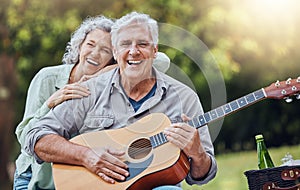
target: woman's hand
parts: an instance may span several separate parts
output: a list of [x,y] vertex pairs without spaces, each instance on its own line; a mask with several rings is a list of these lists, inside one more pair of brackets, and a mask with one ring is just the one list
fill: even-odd
[[85,87],[81,85],[78,83],[74,83],[72,84],[68,84],[51,95],[48,99],[46,103],[49,108],[52,108],[67,100],[77,98],[81,98],[90,95],[90,90]]

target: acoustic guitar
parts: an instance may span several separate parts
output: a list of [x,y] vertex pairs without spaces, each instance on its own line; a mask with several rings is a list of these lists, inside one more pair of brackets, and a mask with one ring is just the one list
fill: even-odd
[[[135,123],[123,128],[88,133],[79,135],[69,141],[95,149],[98,147],[111,146],[117,149],[123,149],[126,153],[123,160],[129,167],[130,176],[124,181],[117,182],[114,184],[110,184],[104,181],[97,175],[89,171],[83,166],[53,163],[53,176],[56,189],[61,190],[89,189],[106,190],[136,189],[141,190],[151,189],[157,186],[168,184],[177,184],[185,178],[189,171],[189,161],[186,155],[178,148],[169,142],[163,134],[163,130],[167,127],[169,127],[171,123],[167,116],[162,113],[155,113],[147,116]],[[291,95],[296,95],[296,99],[300,99],[300,76],[296,79],[290,79],[280,82],[278,81],[265,88],[263,88],[226,104],[194,118],[187,122],[192,127],[198,128],[207,124],[262,100],[267,98],[278,99],[286,99],[288,102]]]

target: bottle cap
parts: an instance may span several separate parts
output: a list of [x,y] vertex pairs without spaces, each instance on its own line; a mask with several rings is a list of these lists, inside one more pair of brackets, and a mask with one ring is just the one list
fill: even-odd
[[261,134],[257,135],[255,137],[256,140],[259,140],[263,139],[263,135]]

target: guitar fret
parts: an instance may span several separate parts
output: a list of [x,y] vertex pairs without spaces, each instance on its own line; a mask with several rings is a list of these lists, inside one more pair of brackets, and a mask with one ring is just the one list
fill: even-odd
[[159,144],[161,144],[162,140],[159,134],[161,133],[157,134],[156,134]]
[[247,105],[246,99],[243,97],[237,100],[237,101],[239,105],[239,107],[243,107]]
[[194,127],[197,128],[199,126],[201,126],[201,124],[198,118],[199,117],[194,117],[196,118],[193,118]]
[[225,107],[224,110],[226,114],[230,113],[232,110],[230,106],[228,105],[230,104],[226,104],[222,107]]
[[153,137],[155,137],[157,143],[157,147],[158,146],[161,144],[159,138],[157,134]]
[[222,107],[218,107],[216,110],[218,117],[220,117],[224,116],[224,111]]
[[248,102],[249,103],[253,103],[255,101],[255,97],[253,93],[249,94],[246,96],[247,103]]
[[201,126],[202,126],[207,123],[205,120],[204,116],[202,115],[201,114],[198,118],[200,125]]
[[163,133],[159,133],[158,135],[160,139],[161,143],[159,144],[162,144],[166,142],[165,140],[167,139],[164,138],[164,134]]
[[165,135],[161,132],[160,134],[163,141],[161,142],[163,143],[168,142],[168,141]]
[[210,111],[210,113],[212,120],[216,119],[217,118],[217,114],[215,110],[211,110],[213,111]]
[[153,148],[155,148],[169,141],[167,140],[166,136],[162,133],[164,132],[160,132],[160,133],[154,135],[150,137],[150,141]]
[[199,117],[195,117],[194,119],[195,119],[198,125],[194,127],[196,128],[202,126],[203,124],[202,125],[199,119]]
[[157,140],[157,136],[155,134],[153,137],[155,143],[155,147],[159,146],[159,142]]
[[209,112],[208,112],[203,115],[205,119],[206,122],[208,123],[211,119]]
[[237,110],[239,107],[238,103],[235,101],[233,101],[229,103],[230,106],[233,111]]
[[194,125],[194,120],[193,122],[194,119],[195,118],[192,119],[187,122],[188,124],[189,125],[193,127],[197,127]]
[[264,90],[259,90],[255,92],[254,93],[256,100],[258,100],[265,97],[265,95],[263,91]]
[[154,136],[151,136],[150,139],[151,144],[153,148],[157,147],[157,143],[155,141]]

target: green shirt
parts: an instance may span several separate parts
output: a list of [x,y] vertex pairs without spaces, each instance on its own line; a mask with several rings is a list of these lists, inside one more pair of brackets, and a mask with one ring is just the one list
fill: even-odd
[[[46,104],[46,100],[55,92],[67,84],[69,79],[69,76],[74,65],[67,64],[69,65],[63,65],[48,67],[41,69],[35,76],[31,82],[28,90],[26,103],[24,116],[22,121],[17,127],[15,132],[18,140],[22,148],[23,147],[26,136],[27,131],[31,129],[37,121],[49,112],[50,110]],[[53,184],[51,163],[38,164],[31,155],[30,157],[21,147],[21,153],[16,161],[16,166],[18,173],[22,173],[26,171],[31,164],[32,170],[32,178],[30,181],[28,188],[34,190],[37,184],[40,188],[47,189],[55,189]]]

